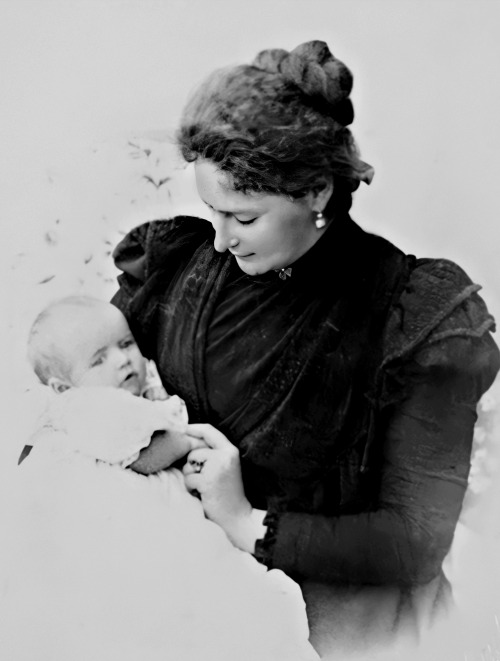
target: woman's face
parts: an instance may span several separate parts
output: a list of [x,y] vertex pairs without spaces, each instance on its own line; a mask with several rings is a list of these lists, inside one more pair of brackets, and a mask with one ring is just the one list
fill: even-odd
[[210,220],[215,231],[214,247],[219,252],[231,251],[242,271],[249,275],[263,274],[271,270],[288,267],[309,250],[323,233],[314,226],[315,211],[321,211],[326,203],[322,201],[322,194],[309,193],[304,197],[292,200],[283,195],[262,193],[244,193],[230,188],[230,177],[218,170],[216,165],[209,160],[199,159],[195,165],[196,181],[199,194],[202,200],[211,210]]

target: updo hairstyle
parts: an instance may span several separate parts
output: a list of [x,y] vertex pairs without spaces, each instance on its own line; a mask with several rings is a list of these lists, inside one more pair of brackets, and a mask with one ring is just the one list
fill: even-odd
[[251,65],[240,65],[215,71],[196,91],[186,106],[177,138],[182,155],[188,163],[201,158],[208,159],[229,175],[234,189],[239,191],[283,194],[297,199],[325,184],[325,177],[333,177],[334,192],[325,210],[327,218],[350,208],[353,193],[361,179],[369,183],[374,170],[359,158],[358,150],[348,126],[353,120],[354,114],[350,96],[353,79],[347,67],[333,56],[324,42],[310,41],[289,52],[280,48],[261,51]]

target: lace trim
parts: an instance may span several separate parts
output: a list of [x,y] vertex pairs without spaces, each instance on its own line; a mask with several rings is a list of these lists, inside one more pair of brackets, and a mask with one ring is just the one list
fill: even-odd
[[270,509],[264,517],[263,524],[267,526],[266,532],[263,538],[256,541],[254,555],[258,562],[265,565],[270,569],[273,567],[272,559],[274,547],[276,542],[279,520],[282,513],[279,509]]

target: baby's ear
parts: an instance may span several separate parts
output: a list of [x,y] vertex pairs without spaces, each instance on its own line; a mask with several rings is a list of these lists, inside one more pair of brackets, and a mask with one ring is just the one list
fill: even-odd
[[71,386],[58,377],[50,377],[47,384],[57,395],[69,389]]

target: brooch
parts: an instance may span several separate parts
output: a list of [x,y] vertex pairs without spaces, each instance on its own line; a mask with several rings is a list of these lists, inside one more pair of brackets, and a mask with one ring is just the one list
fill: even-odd
[[285,280],[286,280],[287,277],[291,277],[292,271],[292,267],[287,267],[289,268],[284,268],[277,270],[280,279]]

